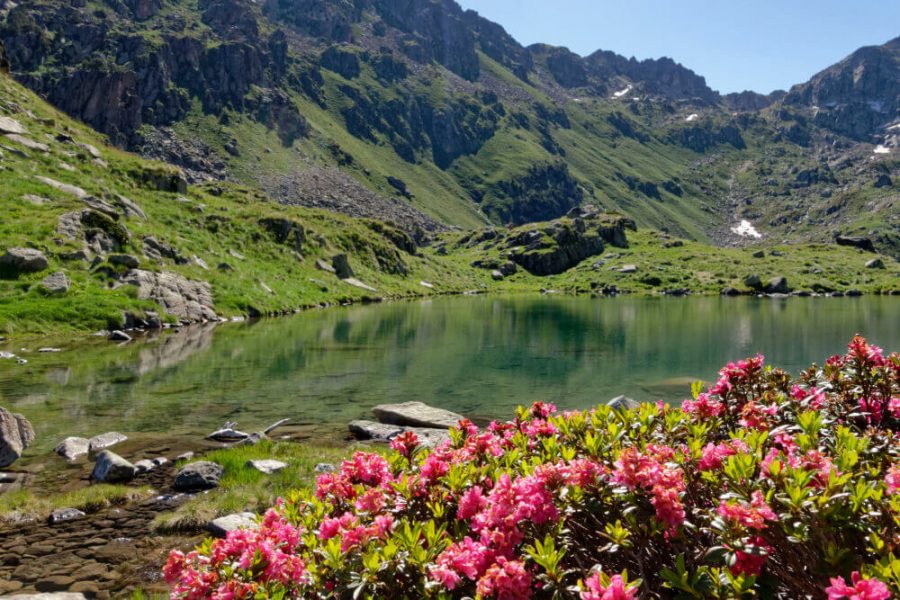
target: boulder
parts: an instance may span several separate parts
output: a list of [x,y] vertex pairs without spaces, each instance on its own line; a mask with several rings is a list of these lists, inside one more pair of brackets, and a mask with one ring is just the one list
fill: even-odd
[[48,259],[41,251],[30,248],[9,248],[6,252],[0,259],[0,268],[6,269],[13,272],[14,274],[38,272],[46,269],[49,265]]
[[865,263],[865,267],[871,269],[885,269],[885,264],[881,258],[877,258],[870,260]]
[[778,276],[768,281],[763,290],[767,294],[787,294],[791,292],[791,289],[786,278],[782,276]]
[[23,135],[28,133],[27,129],[16,120],[10,117],[0,116],[0,134],[6,135],[11,134]]
[[632,410],[640,407],[640,403],[623,395],[620,395],[610,400],[607,405],[615,410]]
[[843,236],[837,235],[835,241],[838,245],[854,247],[871,252],[875,252],[874,244],[871,239],[864,237],[859,237]]
[[222,538],[226,537],[229,532],[241,529],[250,529],[258,526],[257,517],[254,513],[244,512],[220,517],[209,522],[206,528],[209,533],[216,537]]
[[491,272],[491,276],[494,281],[500,281],[504,279],[505,277],[503,273],[498,270],[494,270]]
[[67,460],[71,461],[89,453],[90,443],[88,439],[80,437],[67,437],[55,447],[54,452]]
[[516,274],[518,270],[518,267],[516,263],[511,261],[508,261],[499,267],[499,271],[502,275],[507,277]]
[[372,411],[376,418],[382,423],[394,425],[402,425],[415,427],[438,428],[448,429],[457,425],[463,416],[444,409],[432,407],[420,402],[408,402],[397,404],[385,404],[374,407]]
[[120,456],[108,450],[104,450],[99,453],[91,476],[94,481],[101,483],[124,483],[132,480],[136,474],[136,470],[134,465]]
[[157,466],[154,462],[148,459],[143,459],[133,463],[137,474],[141,474],[152,470]]
[[381,441],[388,441],[397,435],[403,432],[403,427],[391,425],[365,420],[355,420],[349,423],[348,428],[351,433],[359,439]]
[[757,290],[762,289],[762,282],[760,277],[755,274],[751,274],[744,279],[744,285],[752,289]]
[[759,250],[755,252],[752,255],[753,258],[763,258],[765,257],[765,253],[763,250]]
[[153,272],[134,268],[123,276],[122,283],[136,286],[138,290],[138,299],[150,299],[161,305],[168,313],[183,321],[195,322],[219,320],[213,308],[213,302],[211,286],[208,282],[191,280],[177,274],[166,272]]
[[728,286],[722,289],[720,293],[723,296],[727,296],[731,297],[740,295],[740,291],[733,287]]
[[177,474],[173,485],[176,490],[186,492],[201,491],[218,487],[221,477],[224,471],[223,467],[217,463],[206,461],[201,461],[186,465],[179,470]]
[[108,339],[112,341],[117,341],[128,342],[132,340],[132,337],[126,333],[120,330],[113,330],[110,334]]
[[349,263],[348,257],[344,254],[337,254],[332,259],[332,267],[339,279],[348,279],[354,277],[354,272]]
[[0,468],[8,467],[20,458],[25,449],[34,441],[35,437],[34,429],[28,420],[20,414],[12,413],[0,406]]
[[87,515],[80,510],[72,508],[61,508],[53,511],[48,519],[48,523],[51,525],[67,522],[83,518]]
[[624,274],[635,273],[638,271],[638,267],[633,264],[627,264],[622,266],[619,270],[619,272]]
[[875,189],[892,186],[892,179],[886,174],[880,174],[875,181],[874,185]]
[[251,460],[246,463],[247,466],[265,474],[272,474],[282,470],[288,467],[288,464],[277,460]]
[[127,436],[118,432],[107,432],[90,438],[89,442],[90,452],[96,452],[127,440]]
[[141,264],[138,258],[132,255],[124,254],[112,254],[107,259],[110,264],[123,266],[129,269],[135,269]]
[[71,284],[65,273],[61,272],[56,272],[43,279],[40,285],[43,289],[52,294],[62,295],[68,292]]

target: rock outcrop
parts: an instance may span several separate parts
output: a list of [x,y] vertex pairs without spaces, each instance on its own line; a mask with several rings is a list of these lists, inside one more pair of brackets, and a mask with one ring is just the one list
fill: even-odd
[[10,412],[0,406],[0,468],[8,467],[21,457],[25,449],[31,445],[35,438],[34,430],[30,422],[23,415]]
[[190,280],[178,274],[167,272],[156,272],[134,269],[122,276],[120,283],[138,287],[138,298],[152,300],[160,304],[167,313],[183,321],[194,322],[217,320],[218,318],[212,307],[213,301],[210,283],[202,281]]

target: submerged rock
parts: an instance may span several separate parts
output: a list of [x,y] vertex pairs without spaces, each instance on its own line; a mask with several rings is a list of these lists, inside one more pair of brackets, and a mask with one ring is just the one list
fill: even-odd
[[456,413],[427,405],[421,402],[408,402],[397,404],[385,404],[376,406],[371,410],[380,423],[395,425],[402,425],[415,427],[436,428],[444,428],[448,429],[457,425],[464,417]]

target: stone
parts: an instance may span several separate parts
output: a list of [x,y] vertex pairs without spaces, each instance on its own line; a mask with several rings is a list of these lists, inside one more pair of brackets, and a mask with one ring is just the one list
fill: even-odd
[[0,406],[0,468],[8,467],[21,457],[23,452],[32,444],[35,438],[34,430],[31,424],[23,415],[10,412]]
[[49,266],[49,262],[45,255],[40,250],[29,248],[21,248],[15,247],[7,249],[6,253],[0,258],[0,268],[9,270],[15,273],[29,273],[38,272],[44,270]]
[[63,295],[68,292],[71,284],[65,273],[61,272],[56,272],[43,279],[40,285],[43,289],[52,294]]
[[28,133],[27,129],[20,123],[16,120],[10,117],[0,116],[0,134],[6,135],[9,134],[15,134],[20,135]]
[[212,308],[213,304],[212,289],[209,282],[190,280],[178,274],[166,272],[154,272],[137,269],[133,269],[124,275],[120,282],[124,285],[135,285],[138,289],[138,299],[155,301],[162,306],[167,313],[183,321],[193,322],[216,321],[218,317]]
[[327,473],[336,472],[337,468],[334,464],[328,463],[317,463],[314,468],[314,472],[319,473]]
[[518,269],[518,265],[514,262],[510,261],[507,261],[499,267],[499,271],[503,276],[508,277],[517,273]]
[[[68,590],[69,586],[75,583],[74,578],[66,575],[53,575],[55,576],[43,577],[33,585],[38,592],[55,592]],[[58,599],[58,595],[54,594],[54,600]],[[47,599],[47,594],[42,597]],[[85,596],[79,595],[83,598]]]
[[881,258],[877,258],[870,260],[865,263],[865,267],[871,269],[885,269],[885,264]]
[[349,285],[371,292],[377,292],[377,289],[353,277],[343,279],[343,282]]
[[118,432],[107,432],[93,437],[89,439],[90,452],[96,452],[127,440],[127,436]]
[[247,466],[265,474],[272,474],[282,470],[288,467],[288,464],[277,460],[251,460],[246,463]]
[[127,342],[132,341],[132,337],[126,333],[120,330],[113,330],[109,335],[109,340],[114,341],[118,341]]
[[241,529],[250,529],[258,527],[257,517],[254,513],[244,512],[220,517],[209,522],[206,528],[209,533],[216,537],[222,538],[226,537],[229,532]]
[[619,272],[624,274],[633,273],[637,272],[638,268],[636,265],[632,264],[627,264],[622,266],[619,270]]
[[135,466],[128,461],[116,454],[108,450],[104,450],[99,453],[91,476],[94,481],[101,483],[125,483],[132,480],[136,473]]
[[380,441],[388,441],[397,435],[403,432],[403,427],[385,424],[367,420],[354,420],[347,425],[350,432],[360,439]]
[[159,467],[163,465],[168,463],[169,461],[167,458],[163,457],[159,457],[152,459],[152,462],[154,466],[154,468]]
[[153,470],[156,466],[152,460],[146,459],[142,459],[135,462],[134,465],[136,474],[141,474]]
[[316,268],[325,272],[332,273],[332,274],[336,273],[336,272],[333,266],[327,262],[321,259],[316,259],[315,264]]
[[855,247],[870,252],[875,252],[875,248],[871,239],[864,237],[840,236],[841,235],[835,237],[835,242],[839,245]]
[[494,270],[491,272],[491,276],[494,281],[500,281],[504,279],[505,277],[503,273],[498,270]]
[[892,179],[886,174],[880,174],[875,181],[874,186],[877,189],[885,187],[889,187],[892,186]]
[[380,423],[395,425],[402,425],[416,427],[444,428],[448,429],[457,425],[464,417],[458,414],[447,410],[429,406],[421,402],[413,402],[395,404],[383,404],[375,407],[371,410]]
[[65,184],[47,177],[40,176],[36,176],[36,179],[49,186],[82,200],[88,197],[89,195],[84,189],[70,184]]
[[89,453],[90,443],[88,439],[80,437],[67,437],[55,447],[54,452],[67,460],[71,461]]
[[354,272],[350,266],[348,258],[346,254],[337,254],[332,259],[332,268],[339,279],[348,279],[354,277]]
[[49,152],[49,146],[35,141],[18,134],[6,134],[5,137],[10,140],[26,148],[40,152],[45,153]]
[[110,264],[123,266],[129,269],[136,269],[141,264],[138,258],[132,255],[124,254],[111,254],[107,259]]
[[114,198],[114,202],[123,212],[126,218],[139,218],[143,220],[147,220],[147,215],[140,206],[128,198],[117,193]]
[[720,293],[722,295],[731,297],[740,295],[740,291],[733,287],[728,286],[722,289]]
[[[50,593],[43,593],[23,594],[14,596],[16,600],[87,600],[87,597],[83,593],[67,592],[52,592]],[[73,583],[68,587],[73,587],[78,584]],[[36,585],[34,589],[38,589]]]
[[179,491],[199,491],[218,487],[220,479],[224,470],[222,466],[216,463],[207,461],[201,461],[186,465],[179,470],[176,476],[173,487]]
[[768,294],[790,294],[791,289],[786,278],[781,276],[770,279],[762,290]]
[[623,395],[620,395],[610,400],[607,405],[615,410],[631,410],[639,408],[640,404],[636,401]]
[[51,525],[77,520],[85,517],[86,515],[83,511],[72,508],[61,508],[53,511],[48,519],[48,523]]
[[753,258],[763,258],[765,257],[765,253],[763,250],[759,250],[755,252],[752,255]]
[[755,274],[751,274],[744,279],[744,285],[752,289],[757,290],[761,289],[762,285],[761,278]]

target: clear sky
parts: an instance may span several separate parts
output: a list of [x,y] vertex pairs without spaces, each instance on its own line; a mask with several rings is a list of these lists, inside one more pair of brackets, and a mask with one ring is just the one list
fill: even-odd
[[586,55],[601,49],[640,59],[668,56],[705,77],[710,87],[724,93],[748,89],[762,93],[788,88],[843,58],[861,46],[881,44],[900,35],[900,0],[456,0],[465,8],[476,10],[483,16],[500,24],[524,46],[539,42],[568,47],[579,54]]

